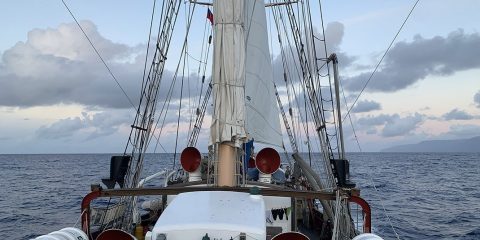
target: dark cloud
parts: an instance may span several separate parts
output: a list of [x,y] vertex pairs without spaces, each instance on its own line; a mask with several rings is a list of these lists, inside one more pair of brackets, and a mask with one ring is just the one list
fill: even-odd
[[456,109],[454,109],[449,112],[443,115],[443,118],[446,120],[470,120],[475,118],[475,117],[462,110]]
[[366,100],[364,100],[357,102],[357,103],[353,109],[352,112],[357,113],[368,112],[376,110],[381,110],[381,106],[378,102]]
[[[368,86],[367,91],[393,92],[407,87],[425,78],[430,75],[443,76],[451,75],[458,71],[471,69],[480,67],[480,35],[476,33],[469,34],[460,29],[450,33],[447,37],[442,37],[438,36],[430,39],[425,39],[418,35],[414,38],[412,42],[400,42],[394,45],[385,58],[382,65]],[[359,91],[364,85],[371,73],[372,72],[365,72],[345,80],[345,87],[351,91]]]
[[474,95],[474,102],[477,106],[479,109],[480,107],[480,91],[478,92]]
[[[30,31],[26,42],[19,42],[14,46],[3,53],[0,65],[0,106],[26,107],[35,106],[44,106],[62,103],[69,104],[73,103],[91,107],[131,108],[131,105],[103,65],[75,23],[61,25],[54,29],[37,29]],[[132,101],[135,106],[138,102],[143,72],[145,46],[140,45],[131,47],[123,44],[115,43],[103,37],[92,22],[82,21],[81,23],[86,32]],[[166,70],[163,75],[161,87],[159,94],[160,99],[164,99],[172,82],[173,73]],[[178,98],[181,78],[178,78],[173,94],[173,99]],[[197,80],[197,76],[191,75],[190,80]],[[188,92],[197,93],[192,89],[195,85],[191,83],[192,87]],[[187,92],[187,87],[183,90]]]

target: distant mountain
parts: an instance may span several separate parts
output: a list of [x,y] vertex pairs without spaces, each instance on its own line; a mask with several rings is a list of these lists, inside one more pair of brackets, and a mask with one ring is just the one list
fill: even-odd
[[423,141],[419,143],[415,144],[400,145],[388,148],[382,150],[382,152],[480,152],[480,136],[468,139],[450,140],[439,140]]

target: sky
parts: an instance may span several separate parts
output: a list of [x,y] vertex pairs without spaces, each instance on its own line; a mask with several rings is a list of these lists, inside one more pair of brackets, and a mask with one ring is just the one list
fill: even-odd
[[[134,116],[134,111],[60,1],[18,0],[0,2],[2,36],[0,42],[0,153],[80,153],[123,152]],[[378,151],[391,146],[436,139],[463,139],[480,135],[480,17],[478,13],[480,2],[475,0],[453,1],[421,0],[352,112],[352,120],[362,151]],[[352,0],[336,1],[322,0],[327,43],[340,57],[342,86],[351,105],[396,33],[415,1],[377,0],[356,1]],[[129,96],[135,100],[140,88],[153,1],[95,1],[91,0],[77,1],[65,0]],[[200,52],[205,23],[206,7],[199,7],[189,43],[192,54]],[[177,114],[174,110],[166,119],[167,125],[160,141],[162,146],[157,152],[174,152]],[[349,121],[345,126],[347,151],[359,151]],[[185,146],[189,118],[182,112],[179,150]],[[194,87],[198,79],[195,63],[191,60],[189,79]],[[174,36],[170,53],[178,52],[181,47],[181,38]],[[206,150],[208,131],[204,129],[199,140],[199,148]],[[175,61],[167,62],[167,78],[175,68]],[[185,18],[181,15],[178,26],[185,28]],[[314,13],[314,22],[318,28],[319,15]],[[199,88],[191,87],[192,99]],[[178,102],[173,101],[172,109],[178,108]],[[279,53],[272,52],[273,60]]]

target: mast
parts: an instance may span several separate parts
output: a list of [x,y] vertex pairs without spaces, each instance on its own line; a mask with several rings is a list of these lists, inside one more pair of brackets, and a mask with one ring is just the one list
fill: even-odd
[[341,107],[340,99],[339,82],[338,64],[338,60],[336,54],[334,53],[327,59],[333,61],[334,80],[335,90],[336,104],[337,112],[338,130],[340,139],[339,144],[339,159],[344,160],[345,158],[344,140],[342,124]]
[[212,118],[211,133],[211,144],[218,146],[217,171],[218,175],[217,182],[218,186],[234,186],[238,184],[236,176],[237,150],[246,139],[245,124],[245,93],[245,44],[244,1],[230,0],[213,0],[213,7],[215,16],[214,23],[214,51],[212,76],[213,78],[214,110]]

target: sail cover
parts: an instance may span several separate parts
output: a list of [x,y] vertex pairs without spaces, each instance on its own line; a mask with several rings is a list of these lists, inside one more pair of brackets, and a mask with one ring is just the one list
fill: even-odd
[[247,0],[243,1],[233,0],[218,0],[213,2],[215,18],[213,80],[214,106],[214,111],[212,120],[210,144],[227,141],[253,139],[257,142],[278,146],[282,146],[282,138],[273,80],[273,74],[268,44],[268,32],[266,18],[265,5],[263,0]]
[[245,54],[244,6],[244,1],[232,0],[216,0],[214,3],[215,24],[214,31],[214,50],[212,75],[213,79],[214,109],[212,119],[210,144],[240,140],[246,139],[245,126]]
[[245,0],[246,52],[246,69],[245,92],[246,117],[245,128],[249,139],[254,139],[254,141],[277,146],[282,146],[282,135],[280,127],[279,113],[276,99],[273,78],[273,74],[268,43],[268,31],[266,17],[265,5],[263,0]]

